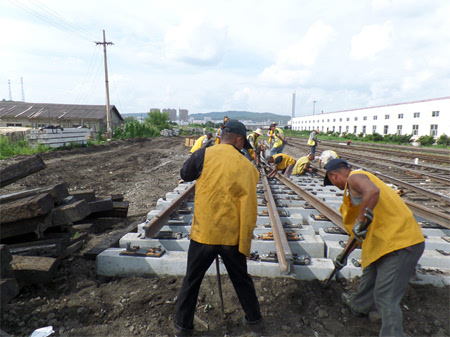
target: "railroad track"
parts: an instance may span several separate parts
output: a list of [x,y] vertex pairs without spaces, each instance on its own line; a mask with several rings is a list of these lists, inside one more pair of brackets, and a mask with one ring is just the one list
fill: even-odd
[[[434,207],[445,213],[450,212],[450,199],[447,195],[449,194],[450,178],[450,169],[443,167],[434,167],[427,165],[418,165],[406,163],[400,161],[378,157],[366,153],[362,154],[361,153],[355,154],[356,151],[350,150],[348,148],[336,151],[340,156],[348,161],[350,165],[356,168],[361,168],[374,174],[387,183],[395,185],[404,190],[407,199],[413,202],[421,204],[430,207]],[[310,149],[306,144],[291,141],[289,145],[303,149]],[[412,165],[414,165],[414,168],[408,168]]]
[[[446,150],[440,151],[417,148],[411,148],[407,152],[403,147],[398,150],[392,147],[388,149],[376,146],[365,144],[358,144],[352,143],[351,150],[355,155],[357,153],[363,155],[368,152],[388,156],[400,157],[412,159],[411,162],[417,158],[421,161],[426,162],[444,165],[450,165],[450,151]],[[350,146],[330,141],[320,141],[321,147],[333,150],[337,151],[336,152],[349,149]],[[305,139],[288,138],[288,144],[303,146],[307,147]],[[423,152],[428,150],[428,153]]]

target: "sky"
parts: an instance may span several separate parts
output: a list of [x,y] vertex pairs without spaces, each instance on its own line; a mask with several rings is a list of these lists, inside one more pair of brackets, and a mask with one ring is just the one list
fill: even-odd
[[446,0],[222,0],[157,1],[77,0],[0,0],[0,99],[10,100],[9,86],[13,100],[22,100],[22,78],[25,102],[105,105],[106,100],[102,45],[94,43],[103,41],[102,29],[106,31],[107,51],[110,94],[110,103],[116,105],[122,114],[147,112],[152,108],[187,108],[190,114],[217,111],[240,110],[291,115],[293,93],[296,94],[295,116],[309,115],[315,112],[329,112],[450,96],[450,1]]

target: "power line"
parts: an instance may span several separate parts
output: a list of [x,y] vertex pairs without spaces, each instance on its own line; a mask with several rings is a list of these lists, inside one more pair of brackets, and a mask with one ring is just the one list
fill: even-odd
[[89,83],[92,73],[95,68],[95,66],[100,58],[100,50],[96,45],[93,51],[86,75],[75,100],[75,104],[77,104],[85,93],[86,84]]

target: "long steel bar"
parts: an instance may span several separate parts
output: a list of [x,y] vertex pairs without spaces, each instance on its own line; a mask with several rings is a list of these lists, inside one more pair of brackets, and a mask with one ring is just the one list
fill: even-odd
[[176,199],[172,203],[170,206],[162,210],[146,225],[144,227],[146,237],[153,238],[160,230],[170,219],[172,213],[178,210],[186,200],[188,200],[189,196],[195,192],[195,181],[191,186]]
[[290,188],[301,197],[307,201],[313,206],[321,213],[330,220],[336,225],[342,229],[345,230],[343,222],[341,213],[335,209],[329,206],[321,200],[317,198],[309,192],[304,190],[299,186],[294,183],[290,180],[279,174],[275,176],[284,184]]
[[450,215],[443,213],[438,211],[432,210],[428,208],[405,200],[406,205],[410,208],[413,213],[414,214],[419,216],[423,218],[436,223],[442,226],[450,229]]
[[276,248],[277,258],[279,263],[280,269],[281,274],[290,274],[293,269],[292,267],[293,263],[293,256],[282,224],[270,186],[266,175],[265,175],[263,170],[261,170],[261,179],[263,183],[264,192],[267,203],[268,212],[272,229],[275,244]]

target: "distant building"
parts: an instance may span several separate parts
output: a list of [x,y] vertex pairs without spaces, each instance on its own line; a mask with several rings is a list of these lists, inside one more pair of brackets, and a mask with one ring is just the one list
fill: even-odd
[[397,134],[401,135],[412,134],[414,139],[426,135],[431,135],[439,138],[443,133],[450,135],[450,97],[445,97],[441,98],[431,99],[410,102],[347,110],[297,117],[293,118],[291,126],[293,130],[309,130],[318,129],[322,132],[326,132],[330,131],[339,133],[368,134],[378,133],[382,135],[391,134]]
[[172,121],[176,121],[177,119],[177,111],[178,110],[174,109],[167,108],[162,110],[163,113],[166,112],[169,114],[169,119]]
[[160,112],[162,111],[158,108],[152,108],[151,107],[150,112]]
[[186,109],[179,109],[179,119],[180,121],[184,121],[187,122],[188,120],[188,110]]
[[190,118],[189,119],[189,123],[192,124],[194,123],[194,118],[192,117]]
[[[60,126],[66,128],[85,126],[97,132],[100,130],[106,131],[106,105],[86,105],[64,104],[35,103],[7,101],[0,101],[0,127],[26,127],[35,128],[44,127],[48,125]],[[112,104],[110,107],[112,128],[120,126],[124,120],[116,107]]]
[[204,117],[204,123],[209,122],[207,121],[212,121],[212,118],[210,117]]

